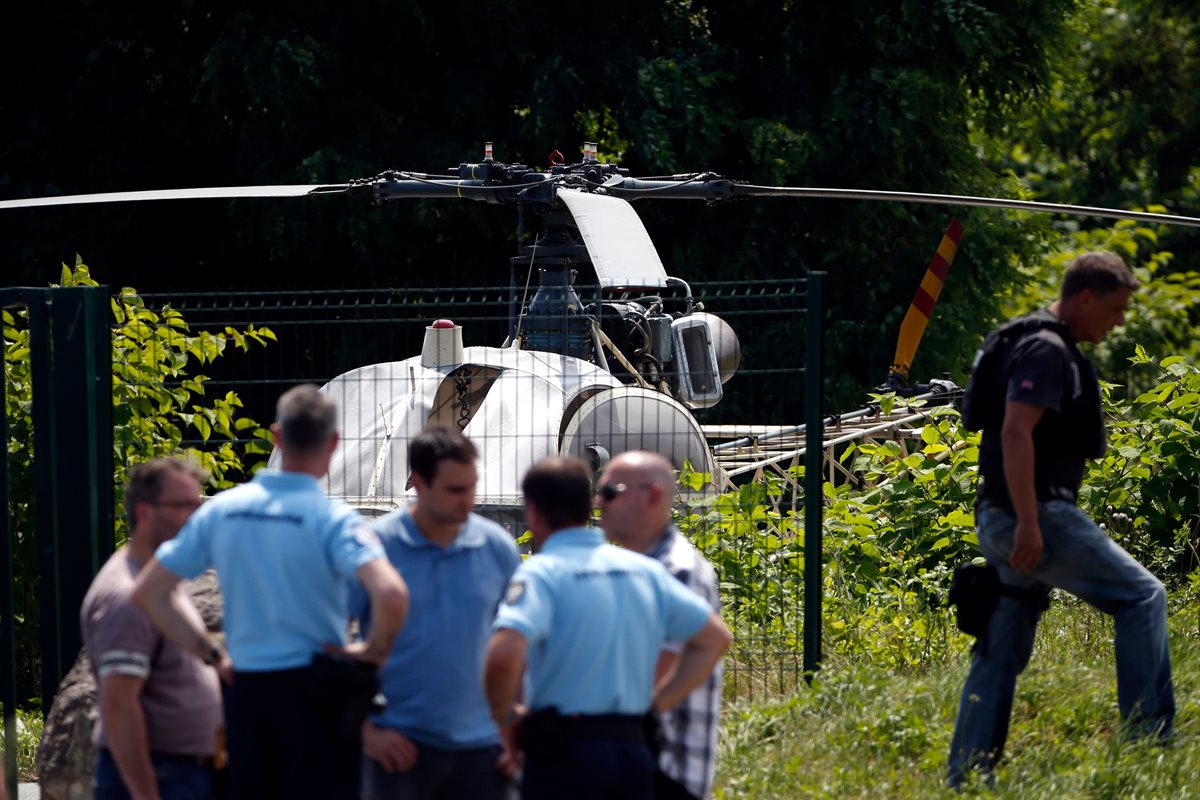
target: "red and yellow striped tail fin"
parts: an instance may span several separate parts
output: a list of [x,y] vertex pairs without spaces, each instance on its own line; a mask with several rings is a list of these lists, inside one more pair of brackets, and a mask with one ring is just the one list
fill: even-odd
[[953,218],[932,260],[902,323],[895,356],[891,372],[907,381],[913,358],[928,323],[941,290],[957,251],[963,232],[963,226]]

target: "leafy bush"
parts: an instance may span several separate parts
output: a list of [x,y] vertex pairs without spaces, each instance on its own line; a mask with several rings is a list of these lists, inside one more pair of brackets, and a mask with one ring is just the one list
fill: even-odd
[[[824,646],[827,662],[865,662],[884,667],[927,667],[945,661],[967,639],[955,629],[944,600],[954,565],[975,555],[974,509],[979,436],[961,429],[958,410],[945,406],[922,409],[927,415],[914,440],[862,442],[847,447],[838,458],[854,478],[824,485]],[[1132,365],[1151,387],[1133,400],[1117,400],[1110,384],[1104,387],[1105,410],[1109,420],[1110,448],[1105,457],[1091,462],[1081,494],[1081,506],[1140,561],[1169,583],[1180,583],[1196,567],[1200,533],[1200,369],[1175,356],[1157,362],[1139,347]],[[784,652],[798,649],[802,641],[804,544],[801,482],[804,469],[797,468],[697,503],[678,519],[680,527],[715,566],[728,619],[741,647],[753,642]],[[885,409],[901,400],[887,396],[878,399]]]
[[1200,544],[1200,401],[1200,369],[1175,355],[1156,362],[1138,345],[1132,364],[1150,374],[1150,388],[1132,400],[1114,401],[1111,386],[1104,386],[1109,422],[1110,449],[1104,458],[1092,462],[1080,498],[1095,519],[1102,520],[1110,535],[1159,576],[1180,579],[1197,566],[1197,548]]
[[[227,488],[248,474],[253,457],[270,452],[269,433],[255,421],[240,415],[241,402],[235,392],[205,400],[205,375],[191,373],[224,354],[230,344],[242,350],[276,339],[270,329],[250,327],[240,331],[229,327],[220,332],[191,331],[178,310],[167,307],[151,311],[134,289],[124,287],[112,300],[114,462],[113,490],[116,503],[118,544],[125,540],[122,497],[126,471],[134,465],[161,455],[176,454],[192,458],[209,472],[211,489]],[[34,534],[36,492],[32,466],[33,446],[31,356],[26,312],[3,312],[3,331],[9,470],[9,510],[15,543],[14,596],[18,658],[19,696],[31,697],[38,693],[37,561]],[[63,265],[61,286],[97,286],[86,266],[78,262],[74,270]],[[191,428],[203,447],[184,447],[184,431]]]
[[[1143,287],[1132,298],[1126,325],[1115,330],[1100,344],[1090,349],[1099,374],[1128,387],[1128,395],[1133,396],[1145,390],[1152,375],[1135,370],[1135,349],[1140,346],[1152,357],[1161,358],[1174,354],[1194,362],[1200,358],[1200,343],[1194,334],[1200,322],[1200,272],[1175,268],[1174,254],[1161,248],[1159,241],[1166,233],[1166,226],[1152,226],[1122,220],[1111,227],[1078,231],[1064,238],[1058,251],[1045,260],[1020,268],[1025,278],[1005,309],[1009,316],[1048,306],[1058,295],[1063,271],[1068,261],[1085,252],[1100,250],[1116,253],[1125,259]],[[1148,211],[1163,213],[1167,209],[1153,205]]]
[[[948,407],[923,408],[920,400],[911,405],[927,414],[914,450],[897,441],[861,442],[844,449],[839,461],[850,464],[856,480],[824,484],[824,576],[823,597],[825,649],[830,657],[914,666],[942,660],[954,630],[943,604],[950,568],[972,552],[974,481],[978,456],[978,437],[959,430],[957,411]],[[680,527],[712,562],[718,574],[726,618],[738,632],[739,642],[771,640],[770,647],[799,648],[802,641],[804,545],[801,483],[804,469],[797,467],[697,504],[678,520]],[[899,401],[891,396],[881,399],[886,407]]]

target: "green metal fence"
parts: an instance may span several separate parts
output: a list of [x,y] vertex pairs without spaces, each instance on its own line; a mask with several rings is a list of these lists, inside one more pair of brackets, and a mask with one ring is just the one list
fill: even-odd
[[[40,629],[37,660],[26,653],[23,664],[40,664],[40,682],[43,707],[47,709],[62,678],[70,668],[82,645],[77,613],[94,573],[113,550],[112,374],[108,288],[72,287],[64,289],[0,289],[0,305],[11,315],[22,309],[27,313],[34,449],[16,450],[15,457],[33,456],[17,466],[32,466],[34,497],[16,498],[9,493],[14,448],[7,446],[0,486],[5,503],[0,571],[5,587],[0,593],[0,644],[3,648],[3,678],[0,682],[5,718],[6,776],[11,794],[15,798],[15,714],[18,697],[15,621],[24,617],[28,629]],[[33,580],[37,580],[37,608],[17,608],[14,603],[14,584]],[[19,530],[13,525],[17,503],[35,513]],[[31,539],[36,553],[34,563],[13,564],[14,553],[29,552]],[[2,424],[6,446],[10,435],[6,399]],[[5,360],[17,357],[5,348]]]
[[[14,528],[12,512],[19,499],[7,494],[13,477],[7,460],[0,485],[7,498],[0,576],[31,580],[35,576],[15,574],[15,547],[36,533],[42,694],[47,704],[79,649],[78,609],[87,585],[113,547],[112,326],[106,288],[0,289],[4,308],[27,311],[20,324],[28,326],[33,390],[35,517]],[[421,353],[427,324],[444,317],[462,325],[464,346],[497,346],[514,332],[514,302],[508,286],[471,289],[398,289],[252,292],[196,292],[142,295],[148,309],[177,308],[194,330],[222,331],[228,328],[271,328],[278,340],[269,346],[225,356],[205,366],[208,396],[237,392],[251,418],[270,421],[278,394],[299,382],[348,386],[367,386],[382,401],[389,385],[363,367],[404,363]],[[720,315],[736,331],[741,343],[742,364],[718,406],[693,411],[699,425],[804,425],[819,431],[824,409],[822,274],[792,279],[693,283],[689,290],[697,307]],[[755,579],[762,588],[759,608],[776,622],[764,628],[735,602],[727,615],[737,637],[726,680],[739,695],[762,687],[793,688],[820,663],[821,504],[803,504],[803,497],[820,497],[820,448],[813,447],[796,467],[805,469],[805,489],[773,502],[794,522],[784,531],[792,557],[760,563]],[[15,703],[13,618],[23,611],[12,606],[11,579],[0,606],[6,724],[11,726]],[[478,370],[473,374],[451,373],[449,404],[495,390],[496,378]],[[403,502],[403,489],[375,493],[372,513]],[[708,545],[720,570],[722,553],[747,544],[718,539]],[[206,442],[191,428],[182,445],[200,448],[222,445],[216,436]],[[410,431],[388,431],[392,452],[403,452]],[[497,427],[479,430],[484,440],[512,438],[513,432]],[[598,287],[576,286],[584,303],[600,299]],[[517,406],[534,400],[519,387],[510,401]]]
[[[407,288],[260,293],[242,292],[197,292],[143,295],[149,306],[179,308],[193,329],[216,331],[253,325],[272,328],[279,341],[271,346],[224,358],[208,370],[210,395],[236,391],[252,417],[269,420],[278,394],[298,382],[380,384],[398,380],[394,371],[354,377],[345,375],[365,365],[402,362],[420,354],[427,324],[445,317],[462,326],[464,345],[499,345],[512,331],[510,287],[493,286],[469,289]],[[696,301],[731,324],[740,339],[743,359],[737,374],[725,386],[725,397],[714,407],[694,411],[701,425],[798,425],[820,431],[824,407],[822,273],[797,278],[735,282],[693,282],[690,287]],[[820,586],[821,558],[803,558],[803,553],[821,553],[821,504],[803,504],[803,496],[820,496],[821,448],[809,448],[795,466],[804,467],[810,488],[783,498],[779,510],[794,517],[783,534],[794,557],[761,564],[761,596],[752,603],[731,602],[729,617],[738,634],[726,681],[738,694],[793,688],[815,669],[821,657]],[[382,511],[403,501],[402,495],[374,492],[371,511]],[[599,295],[596,286],[575,286],[582,303],[590,303]],[[500,519],[519,533],[522,529],[519,514]],[[332,483],[329,488],[335,494],[356,494],[352,487]],[[389,404],[388,389],[372,389],[383,406]],[[390,447],[402,451],[404,433],[398,433]],[[773,620],[769,631],[758,624],[764,615]],[[493,436],[475,427],[473,435]],[[496,436],[517,437],[510,431]]]

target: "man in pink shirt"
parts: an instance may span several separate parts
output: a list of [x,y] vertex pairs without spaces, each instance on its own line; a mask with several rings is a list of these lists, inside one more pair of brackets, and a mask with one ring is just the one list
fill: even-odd
[[[129,600],[138,574],[161,543],[173,538],[201,502],[200,469],[175,458],[162,458],[138,466],[130,476],[125,495],[125,507],[130,529],[129,543],[114,554],[99,571],[85,598],[81,613],[84,640],[98,689],[100,715],[93,736],[99,750],[93,785],[95,800],[161,800],[213,797],[213,760],[222,719],[221,694],[217,669],[170,643]],[[178,586],[175,599],[182,613],[199,621],[200,616],[183,586]]]

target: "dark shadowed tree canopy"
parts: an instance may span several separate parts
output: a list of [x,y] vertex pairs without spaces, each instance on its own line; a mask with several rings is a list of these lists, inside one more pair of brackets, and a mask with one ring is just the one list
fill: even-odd
[[[738,3],[613,0],[603,4],[366,2],[303,4],[158,0],[118,11],[104,3],[17,4],[8,13],[0,62],[8,79],[0,86],[0,197],[193,186],[340,182],[394,168],[436,172],[479,156],[484,140],[495,142],[497,159],[541,166],[554,148],[573,158],[584,139],[599,141],[602,157],[649,175],[710,170],[750,182],[1011,195],[1020,187],[983,159],[1005,113],[1028,102],[1049,84],[1049,57],[1065,35],[1072,0],[915,0],[808,3],[756,0]],[[0,216],[3,283],[45,283],[79,252],[102,279],[148,291],[190,288],[506,283],[516,221],[511,209],[444,201],[367,206],[339,197],[289,200],[199,201],[8,212]],[[989,210],[772,199],[711,207],[699,203],[645,202],[638,206],[669,270],[690,279],[788,276],[819,268],[831,273],[829,353],[847,387],[875,384],[885,375],[901,318],[952,214],[967,228],[960,254],[914,369],[926,375],[963,368],[980,334],[1017,262],[1039,257],[1045,222]]]

